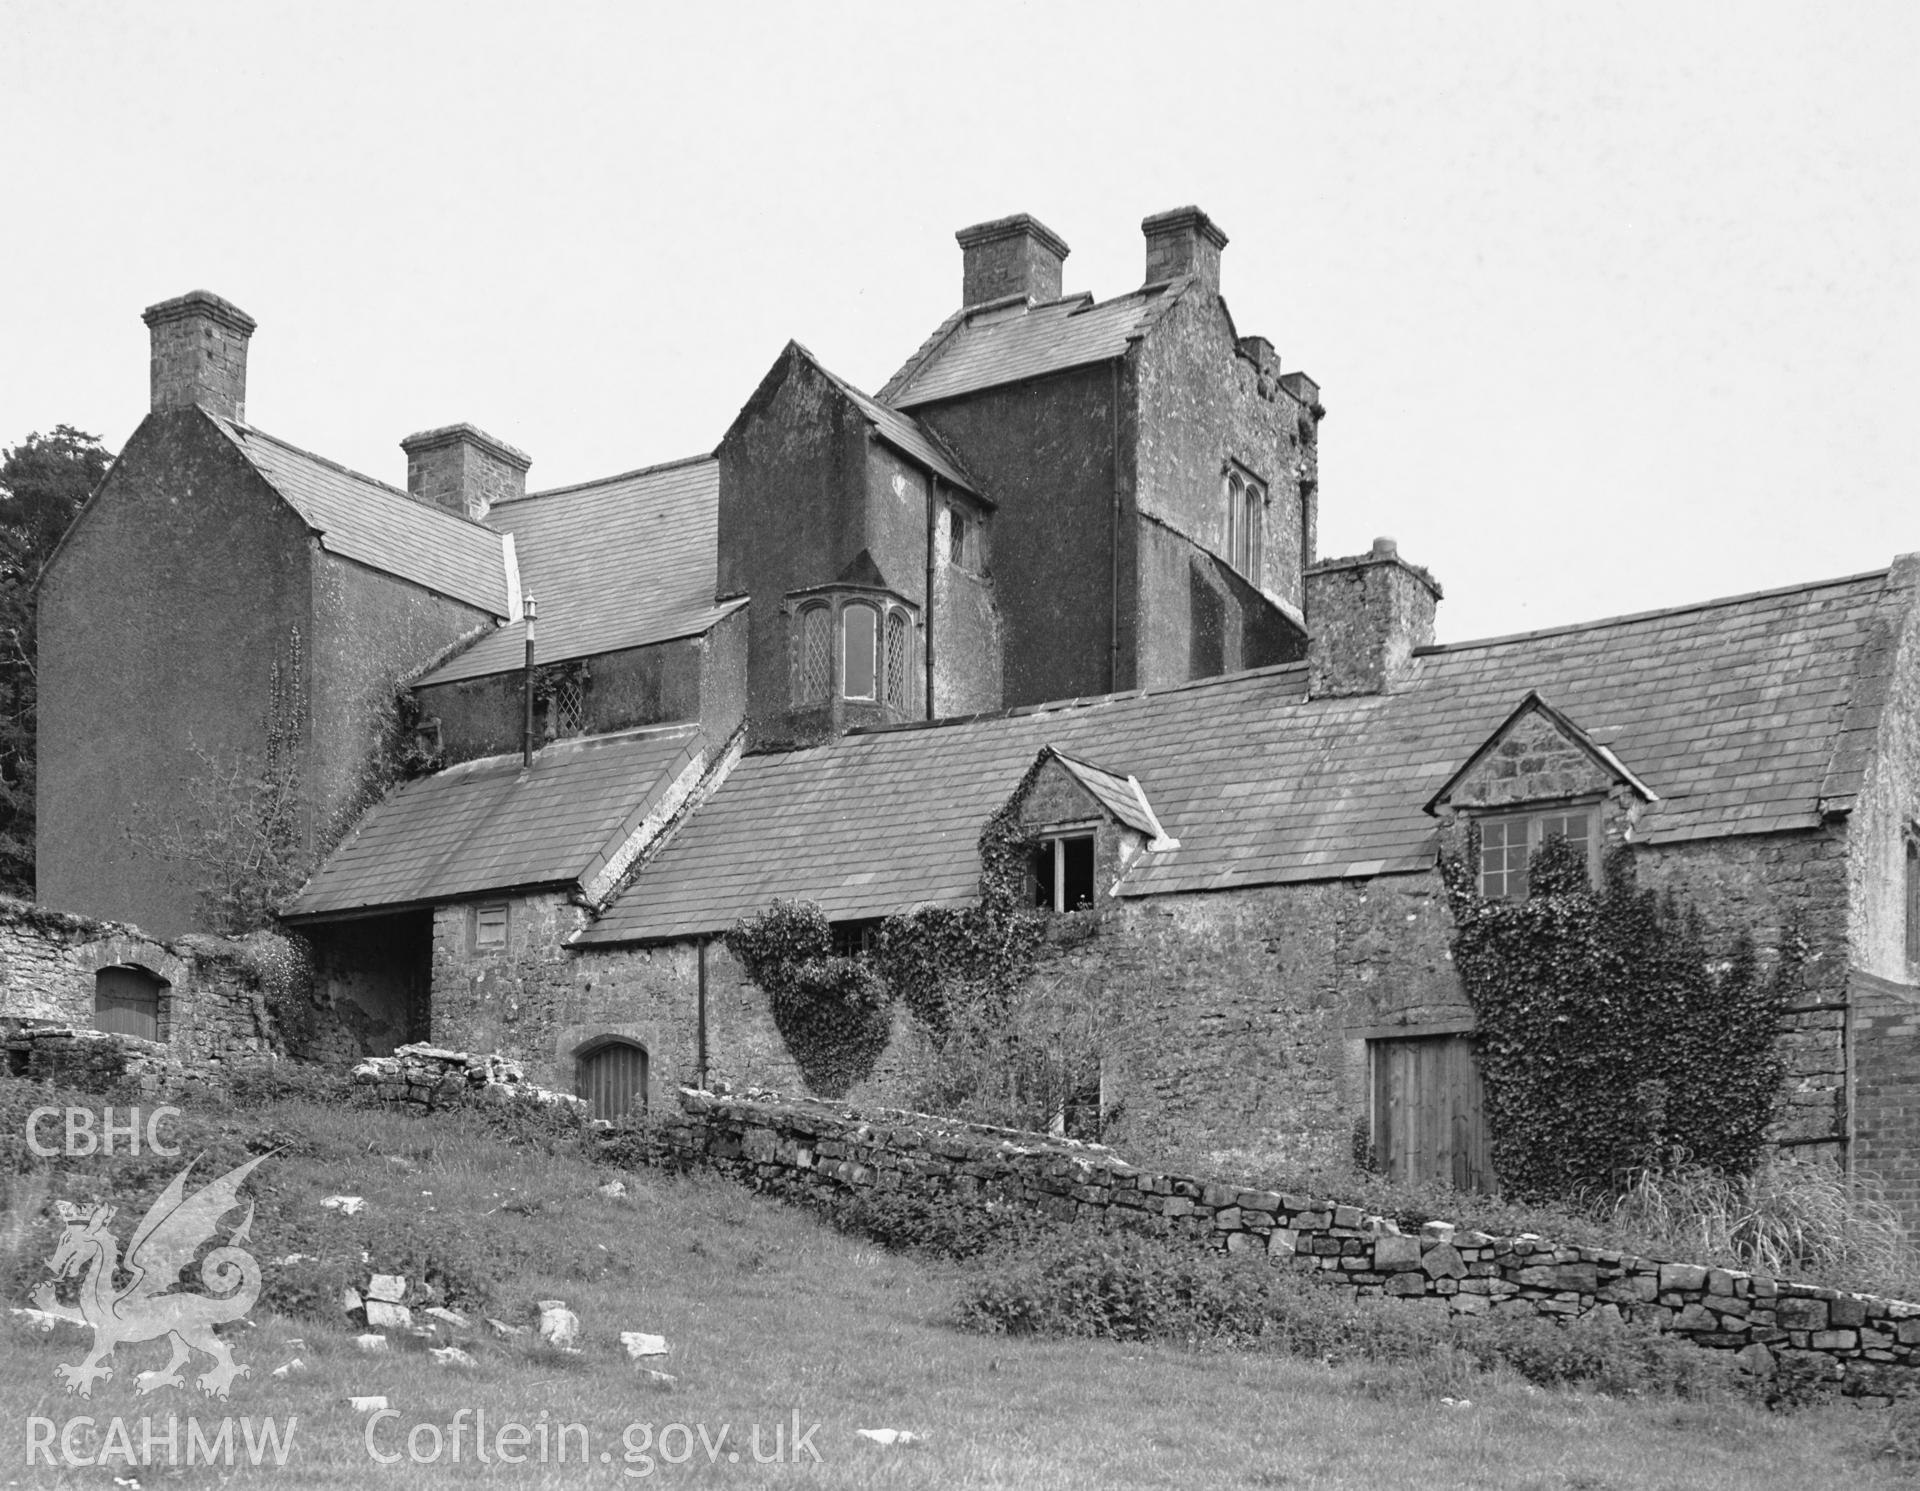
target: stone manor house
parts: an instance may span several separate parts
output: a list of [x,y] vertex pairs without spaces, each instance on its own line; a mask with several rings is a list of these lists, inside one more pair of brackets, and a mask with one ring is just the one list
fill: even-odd
[[[1317,556],[1319,387],[1230,315],[1220,276],[1226,234],[1199,209],[1146,218],[1142,283],[1108,299],[1062,289],[1066,242],[1026,214],[960,231],[962,295],[880,390],[857,390],[796,342],[780,352],[713,451],[551,491],[528,491],[529,457],[466,423],[407,436],[404,487],[355,473],[246,422],[247,314],[205,291],[150,306],[152,408],[40,580],[39,898],[50,909],[137,924],[156,945],[193,928],[193,888],[125,831],[209,762],[254,760],[279,709],[310,844],[334,846],[282,914],[315,944],[339,1050],[382,1052],[410,1039],[522,1057],[536,1080],[589,1093],[604,1111],[714,1079],[794,1088],[800,1080],[765,1005],[716,939],[778,898],[817,902],[850,950],[888,913],[975,896],[981,827],[1010,801],[1035,836],[1035,904],[1105,913],[1074,957],[1121,1014],[1099,1081],[1140,1135],[1344,1155],[1358,1126],[1394,1172],[1488,1180],[1467,1008],[1451,968],[1436,849],[1467,818],[1481,823],[1483,888],[1518,895],[1542,835],[1635,848],[1642,882],[1696,899],[1718,931],[1746,925],[1771,949],[1797,923],[1813,950],[1805,994],[1780,1033],[1791,1065],[1774,1139],[1885,1175],[1910,1211],[1920,1199],[1913,989],[1920,967],[1920,564],[1516,636],[1435,645],[1439,582],[1384,539],[1357,556]],[[80,946],[75,997],[155,1035],[187,999],[166,968]],[[438,765],[357,811],[401,688],[415,704],[412,745]],[[912,1058],[904,1015],[876,1083]]]

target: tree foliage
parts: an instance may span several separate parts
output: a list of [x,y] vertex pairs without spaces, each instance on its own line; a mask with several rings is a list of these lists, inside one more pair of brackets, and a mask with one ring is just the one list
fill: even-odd
[[0,453],[0,892],[30,898],[34,889],[34,814],[37,677],[33,587],[46,561],[79,510],[104,477],[113,458],[97,437],[61,424],[50,434],[36,433]]
[[1478,1025],[1477,1046],[1496,1170],[1508,1191],[1526,1198],[1564,1197],[1619,1190],[1636,1171],[1688,1163],[1736,1177],[1754,1168],[1784,1070],[1775,1042],[1779,1013],[1801,977],[1805,945],[1791,928],[1772,970],[1763,971],[1749,934],[1741,932],[1725,952],[1711,948],[1696,908],[1636,887],[1631,850],[1610,854],[1600,887],[1589,885],[1584,853],[1551,836],[1530,866],[1528,897],[1520,901],[1489,900],[1478,893],[1475,844],[1464,859],[1442,857],[1441,871],[1455,918],[1453,956]]

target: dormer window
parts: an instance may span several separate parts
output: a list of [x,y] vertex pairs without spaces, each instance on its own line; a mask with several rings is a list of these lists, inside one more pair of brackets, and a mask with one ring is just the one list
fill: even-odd
[[1061,912],[1078,910],[1093,904],[1094,896],[1095,835],[1091,832],[1048,835],[1035,848],[1033,858],[1034,903],[1039,909]]
[[1523,900],[1528,894],[1528,865],[1549,836],[1560,836],[1587,860],[1589,880],[1595,879],[1598,836],[1594,830],[1595,806],[1558,807],[1542,812],[1491,817],[1480,819],[1480,890],[1488,899]]
[[1229,463],[1224,474],[1223,489],[1225,508],[1225,558],[1244,577],[1257,587],[1261,580],[1266,492],[1264,484],[1235,464]]

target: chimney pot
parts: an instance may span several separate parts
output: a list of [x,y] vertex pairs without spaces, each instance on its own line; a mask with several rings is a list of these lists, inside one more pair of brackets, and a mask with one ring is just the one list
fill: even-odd
[[1377,559],[1389,559],[1396,558],[1398,553],[1396,541],[1390,537],[1378,537],[1373,541],[1372,550],[1372,556]]
[[1216,293],[1219,289],[1221,252],[1228,241],[1226,234],[1198,207],[1189,205],[1152,215],[1142,221],[1142,230],[1146,240],[1146,284],[1153,284],[1181,276],[1194,276]]
[[1061,237],[1029,214],[1023,213],[963,228],[955,236],[963,251],[963,306],[973,306],[1019,294],[1034,302],[1047,302],[1061,298],[1062,263],[1071,250]]
[[258,323],[227,300],[202,289],[147,307],[142,318],[150,330],[151,410],[157,412],[198,406],[223,417],[244,422],[248,342]]
[[525,495],[530,457],[467,422],[418,432],[400,441],[408,462],[407,491],[414,500],[478,521],[498,502]]

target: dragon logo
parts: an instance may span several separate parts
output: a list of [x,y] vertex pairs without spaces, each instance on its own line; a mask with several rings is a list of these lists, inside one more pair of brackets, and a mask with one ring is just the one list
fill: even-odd
[[214,1332],[215,1325],[245,1316],[261,1292],[261,1273],[256,1259],[237,1244],[248,1241],[253,1205],[224,1245],[212,1249],[200,1263],[199,1277],[208,1294],[172,1292],[202,1244],[217,1237],[221,1219],[239,1205],[238,1187],[266,1156],[262,1154],[186,1196],[186,1183],[195,1161],[179,1172],[146,1214],[132,1238],[123,1266],[132,1279],[123,1289],[113,1285],[121,1265],[116,1237],[106,1229],[116,1210],[109,1205],[86,1210],[61,1202],[57,1207],[68,1224],[47,1267],[62,1280],[84,1270],[77,1311],[56,1301],[52,1283],[42,1283],[34,1294],[41,1310],[94,1328],[94,1347],[83,1363],[56,1367],[69,1392],[90,1398],[95,1381],[113,1377],[107,1361],[117,1344],[171,1337],[173,1357],[162,1372],[140,1373],[137,1391],[143,1394],[171,1385],[184,1385],[180,1369],[189,1364],[196,1349],[214,1359],[214,1367],[196,1379],[207,1396],[225,1400],[234,1377],[251,1374],[249,1368],[235,1363],[230,1349]]

